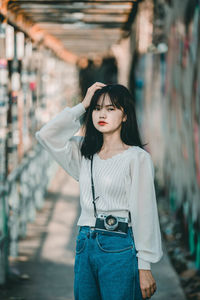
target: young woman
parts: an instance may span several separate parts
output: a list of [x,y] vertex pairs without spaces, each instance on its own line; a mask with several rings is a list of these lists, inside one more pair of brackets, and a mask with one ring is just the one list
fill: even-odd
[[[150,154],[143,148],[138,129],[133,99],[126,87],[119,84],[111,84],[107,85],[97,82],[89,87],[83,101],[71,108],[66,107],[36,133],[36,138],[42,145],[64,169],[68,173],[80,183],[80,194],[81,214],[78,221],[79,230],[76,242],[76,252],[74,270],[75,275],[74,282],[74,290],[75,300],[135,300],[148,299],[156,292],[156,283],[151,272],[151,264],[159,261],[163,255],[161,237],[154,184],[154,168]],[[84,125],[85,131],[84,137],[73,135]],[[92,188],[92,178],[94,188]]]

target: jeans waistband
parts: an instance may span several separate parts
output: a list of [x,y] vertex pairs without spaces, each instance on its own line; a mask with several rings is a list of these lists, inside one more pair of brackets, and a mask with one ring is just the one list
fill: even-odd
[[[80,233],[80,231],[87,232],[93,232],[95,229],[95,227],[89,226],[80,226],[79,231]],[[128,234],[134,235],[133,234],[132,228],[130,225],[128,228]],[[119,234],[118,233],[113,231],[113,233]]]

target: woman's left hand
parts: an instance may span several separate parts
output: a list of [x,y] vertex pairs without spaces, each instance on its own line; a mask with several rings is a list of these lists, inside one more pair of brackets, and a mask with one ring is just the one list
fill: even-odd
[[153,277],[151,271],[152,270],[147,270],[139,269],[139,274],[140,286],[142,293],[143,300],[144,299],[150,298],[155,292],[156,290],[156,282]]

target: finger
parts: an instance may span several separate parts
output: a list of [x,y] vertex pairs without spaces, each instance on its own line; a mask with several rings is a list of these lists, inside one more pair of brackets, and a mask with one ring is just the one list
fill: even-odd
[[106,85],[96,85],[93,87],[94,89],[98,88],[102,88]]
[[142,295],[143,299],[147,299],[149,296],[148,297],[148,293],[147,289],[143,289],[142,291]]
[[155,291],[155,289],[154,285],[152,285],[150,291],[151,289],[151,295],[153,295]]
[[104,84],[100,84],[94,83],[89,89],[90,91],[94,91],[98,88],[101,88],[105,86]]
[[152,294],[151,293],[151,289],[149,288],[147,289],[146,290],[146,294],[148,298],[150,298]]
[[104,85],[106,84],[99,82],[94,83],[97,84]]
[[146,294],[145,290],[142,290],[142,298],[145,299],[146,299]]
[[101,86],[101,87],[106,86],[104,83],[96,82],[94,85],[94,87]]
[[154,293],[155,292],[157,288],[156,283],[154,283],[153,286]]
[[93,89],[93,93],[94,93],[98,90],[102,89],[104,87],[95,87],[94,91]]
[[95,86],[94,89],[94,91],[99,90],[97,89],[102,89],[104,87],[102,86]]

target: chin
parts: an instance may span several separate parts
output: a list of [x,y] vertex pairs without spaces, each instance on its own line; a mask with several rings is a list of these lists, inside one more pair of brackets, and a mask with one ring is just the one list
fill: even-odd
[[103,133],[107,133],[111,130],[108,130],[102,127],[98,126],[99,127],[95,127],[99,132]]

